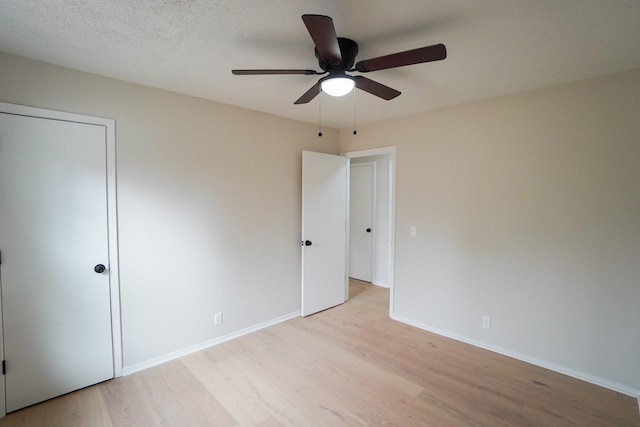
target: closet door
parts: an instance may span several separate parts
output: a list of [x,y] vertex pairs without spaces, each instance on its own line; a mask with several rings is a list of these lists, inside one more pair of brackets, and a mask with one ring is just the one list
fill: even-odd
[[112,378],[114,369],[109,279],[107,212],[106,133],[105,126],[0,113],[0,247],[3,262],[0,266],[5,363],[6,408],[8,412]]
[[372,281],[374,243],[374,205],[375,183],[375,163],[353,163],[350,170],[350,234],[349,277],[368,282]]

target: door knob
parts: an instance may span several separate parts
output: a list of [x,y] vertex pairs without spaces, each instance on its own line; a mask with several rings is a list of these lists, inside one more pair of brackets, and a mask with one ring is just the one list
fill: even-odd
[[312,244],[313,243],[309,240],[306,240],[305,242],[305,246],[311,246]]
[[366,231],[366,232],[370,233],[371,232],[371,228],[367,228]]
[[102,264],[98,264],[94,267],[94,271],[99,274],[104,272],[106,269],[106,267]]

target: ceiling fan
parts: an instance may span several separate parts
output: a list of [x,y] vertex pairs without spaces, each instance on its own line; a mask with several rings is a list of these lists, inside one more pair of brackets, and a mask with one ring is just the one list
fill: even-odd
[[328,16],[320,15],[306,14],[301,17],[315,44],[315,53],[322,71],[294,69],[235,69],[231,71],[235,75],[283,75],[287,74],[320,75],[328,74],[322,78],[297,100],[293,104],[304,104],[309,102],[322,91],[333,96],[341,96],[347,94],[355,87],[386,100],[390,100],[398,96],[401,92],[363,76],[358,75],[352,76],[346,72],[358,72],[363,73],[446,59],[446,48],[442,43],[355,62],[358,51],[358,46],[356,42],[347,38],[337,37],[332,19]]

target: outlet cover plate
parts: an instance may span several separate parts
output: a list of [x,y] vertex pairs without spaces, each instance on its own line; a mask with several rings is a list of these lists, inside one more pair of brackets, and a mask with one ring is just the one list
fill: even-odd
[[487,316],[483,316],[482,319],[482,328],[491,330],[491,318]]

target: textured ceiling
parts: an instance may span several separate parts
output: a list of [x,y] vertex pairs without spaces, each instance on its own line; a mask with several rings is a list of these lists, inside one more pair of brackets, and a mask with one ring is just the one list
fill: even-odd
[[[447,45],[447,60],[370,73],[366,76],[403,92],[398,98],[387,102],[359,90],[356,95],[357,123],[368,123],[448,106],[640,67],[640,0],[488,0],[480,1],[440,0],[400,1],[378,0],[273,0],[267,1],[167,0],[0,0],[0,51],[110,77],[187,94],[317,124],[319,109],[318,98],[303,106],[292,103],[318,80],[318,76],[232,76],[232,68],[319,68],[313,52],[313,43],[300,17],[306,13],[331,15],[338,35],[356,40],[360,46],[359,60],[438,43]],[[342,128],[353,126],[353,96],[338,98],[320,95],[323,126]]]

